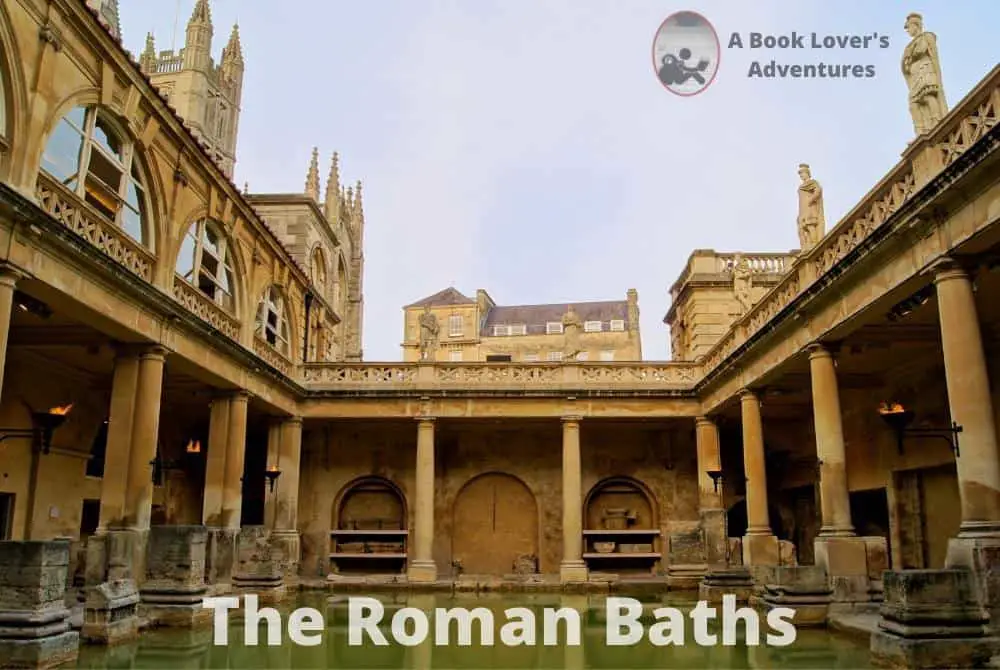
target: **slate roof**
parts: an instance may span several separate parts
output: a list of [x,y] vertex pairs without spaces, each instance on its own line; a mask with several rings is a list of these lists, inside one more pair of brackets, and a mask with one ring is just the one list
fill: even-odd
[[404,307],[407,309],[416,307],[433,306],[466,305],[475,304],[475,300],[466,296],[458,291],[452,286],[430,296],[424,298]]
[[[605,324],[612,320],[627,320],[628,302],[623,301],[605,301],[513,306],[495,306],[487,314],[481,329],[481,336],[492,336],[494,325],[511,325],[524,324],[528,334],[545,334],[547,322],[561,322],[571,303],[581,322],[592,321],[600,321]],[[605,330],[610,328],[606,325]]]

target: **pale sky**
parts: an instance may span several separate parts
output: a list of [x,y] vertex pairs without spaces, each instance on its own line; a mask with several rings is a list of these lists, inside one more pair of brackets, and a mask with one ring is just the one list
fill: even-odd
[[[365,181],[366,240],[364,352],[366,361],[401,359],[402,306],[451,285],[469,296],[484,287],[500,305],[623,299],[628,288],[638,289],[644,358],[668,359],[669,335],[662,319],[670,304],[669,289],[693,249],[783,251],[796,248],[797,165],[806,161],[824,188],[829,229],[896,163],[913,133],[900,66],[908,12],[922,12],[926,29],[937,34],[948,105],[955,105],[1000,59],[1000,2],[993,0],[698,1],[687,4],[641,0],[239,0],[212,0],[216,59],[238,18],[247,65],[235,180],[256,192],[302,192],[312,146],[320,147],[324,183],[330,154],[339,150],[343,179]],[[707,91],[687,99],[667,92],[656,78],[650,55],[654,36],[663,19],[677,10],[697,10],[713,24],[723,43],[718,75]],[[169,49],[179,5],[178,48],[195,0],[119,0],[124,42],[135,53],[141,52],[146,32],[154,31],[158,49]],[[891,37],[887,49],[727,49],[731,33],[788,33],[834,35],[879,33]],[[746,77],[753,61],[787,64],[820,62],[875,66],[874,79],[760,80]]]

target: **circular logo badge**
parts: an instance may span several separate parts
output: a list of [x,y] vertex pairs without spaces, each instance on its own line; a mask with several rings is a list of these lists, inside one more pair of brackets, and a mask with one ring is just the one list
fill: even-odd
[[654,69],[659,80],[668,91],[683,96],[693,96],[705,90],[713,81],[717,73],[721,56],[721,45],[714,27],[701,15],[692,11],[681,11],[668,16],[660,26],[654,38],[652,50]]

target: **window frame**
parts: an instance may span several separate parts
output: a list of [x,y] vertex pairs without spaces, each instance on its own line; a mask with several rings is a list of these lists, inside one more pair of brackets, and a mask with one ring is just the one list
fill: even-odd
[[625,320],[621,319],[614,319],[610,321],[609,328],[611,332],[625,332]]
[[[135,241],[148,249],[154,250],[149,218],[151,214],[145,175],[135,140],[108,111],[95,104],[75,106],[62,116],[48,135],[42,154],[40,169],[73,193],[90,207]],[[46,159],[50,145],[64,123],[80,138],[76,150],[76,173],[64,179],[45,168],[47,163],[55,168],[55,163]],[[96,148],[97,155],[120,173],[118,188],[114,190],[99,174],[93,171]],[[120,144],[120,155],[116,156],[95,135],[99,121],[103,132]],[[114,199],[115,209],[112,217],[98,203],[101,192]],[[71,117],[78,108],[85,112],[81,128]],[[127,218],[128,210],[133,213],[138,224],[138,238]],[[136,209],[130,203],[130,189],[134,186],[136,193]],[[97,185],[88,190],[89,180],[97,181]]]
[[603,332],[603,322],[599,320],[589,320],[584,322],[584,332],[587,333]]
[[455,363],[458,362],[463,362],[464,358],[464,353],[462,349],[458,348],[449,350],[449,362]]
[[549,351],[546,355],[547,362],[563,362],[563,351]]
[[449,337],[460,337],[464,336],[464,317],[460,314],[451,314],[449,317]]
[[615,359],[615,350],[602,350],[599,355],[599,360],[602,362],[613,362]]
[[[258,307],[255,328],[257,335],[276,351],[286,357],[290,357],[291,345],[291,330],[288,317],[288,303],[284,295],[277,286],[271,285],[265,292]],[[272,313],[276,315],[274,327],[271,325],[269,319],[265,318],[265,310],[268,316]],[[274,342],[269,338],[269,334],[273,334]]]
[[550,321],[546,323],[546,334],[563,334],[564,330],[564,325],[560,322],[556,322]]
[[[207,218],[201,218],[189,227],[182,242],[180,253],[175,264],[175,272],[190,285],[209,300],[234,316],[236,311],[236,297],[235,293],[236,275],[229,237],[222,226],[217,221]],[[216,290],[216,295],[211,295],[202,288],[200,280],[203,275],[204,265],[204,256],[206,252],[216,261],[217,267],[215,276],[204,272],[205,277],[209,279]],[[185,253],[184,242],[192,238],[194,246],[191,257],[191,270],[182,275],[178,266],[184,258],[180,254]],[[211,231],[216,235],[219,251],[218,258],[211,250],[206,249],[205,237]],[[229,291],[220,284],[219,276],[224,273],[228,275]],[[220,299],[220,294],[228,299]]]
[[522,357],[522,361],[526,363],[536,363],[540,361],[539,353],[535,352],[525,352]]

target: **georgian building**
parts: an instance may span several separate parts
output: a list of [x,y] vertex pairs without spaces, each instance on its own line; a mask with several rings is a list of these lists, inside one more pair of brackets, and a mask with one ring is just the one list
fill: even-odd
[[[895,165],[814,247],[795,254],[745,254],[746,265],[716,252],[695,252],[674,287],[669,315],[678,360],[563,360],[478,361],[520,337],[489,328],[548,324],[564,306],[524,317],[450,291],[430,301],[445,342],[457,311],[476,360],[446,363],[451,346],[442,343],[434,360],[362,362],[361,329],[364,217],[360,187],[342,188],[335,159],[321,195],[318,155],[308,169],[304,194],[247,195],[231,182],[214,149],[168,103],[97,11],[81,0],[16,0],[0,5],[0,525],[10,557],[33,542],[70,538],[70,573],[86,586],[131,579],[147,605],[160,593],[146,584],[174,554],[146,549],[179,545],[186,589],[239,587],[243,548],[271,547],[242,558],[267,562],[268,584],[393,576],[412,586],[443,580],[537,572],[561,583],[602,584],[630,574],[673,587],[693,587],[740,565],[760,582],[774,566],[814,565],[837,600],[857,604],[881,597],[883,569],[904,579],[910,570],[951,568],[988,577],[1000,538],[1000,460],[997,431],[1000,300],[1000,68],[994,68],[930,130],[913,139]],[[630,338],[630,304],[600,313],[601,333]],[[735,267],[749,273],[749,291],[734,292]],[[1000,601],[992,581],[980,588],[994,611]],[[404,350],[413,350],[412,311],[408,314]],[[66,542],[50,542],[52,554],[67,555]]]
[[432,360],[446,362],[506,361],[521,362],[558,362],[563,360],[567,345],[564,318],[571,308],[575,314],[580,334],[576,361],[638,361],[642,359],[638,315],[638,294],[633,288],[626,292],[626,300],[581,302],[571,304],[497,305],[485,290],[479,289],[474,300],[451,287],[406,306],[404,312],[403,361],[422,361],[421,339],[422,335],[421,319],[429,312],[438,331],[430,345],[433,350]]

